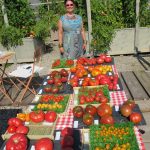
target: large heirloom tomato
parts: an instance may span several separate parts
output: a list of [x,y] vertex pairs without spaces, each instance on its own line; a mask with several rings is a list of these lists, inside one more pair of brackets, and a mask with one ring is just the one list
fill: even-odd
[[30,112],[29,116],[31,121],[37,123],[44,121],[44,119],[45,115],[43,111],[39,110],[41,111],[39,111],[33,112],[35,111],[31,112]]
[[57,116],[56,112],[50,111],[48,111],[45,115],[45,120],[48,122],[54,122],[56,120]]
[[100,117],[107,115],[111,115],[112,113],[112,108],[107,104],[104,103],[102,104],[99,106],[98,105],[97,112]]
[[85,113],[86,112],[92,115],[93,117],[97,112],[97,108],[95,106],[91,105],[87,105],[85,109]]
[[14,126],[19,127],[17,126],[23,125],[22,119],[21,121],[19,118],[10,118],[8,121],[8,125],[10,126]]
[[129,116],[131,122],[134,122],[132,123],[137,124],[141,122],[142,121],[142,117],[140,113],[134,112]]
[[6,144],[6,150],[26,150],[27,148],[27,139],[25,135],[20,133],[15,133],[17,134],[12,135],[9,139]]
[[105,124],[112,124],[113,126],[114,122],[115,122],[113,117],[109,115],[106,115],[102,117],[101,116],[100,123]]
[[41,138],[43,139],[39,139],[35,144],[35,150],[53,150],[53,142],[48,138]]
[[125,104],[121,106],[120,110],[122,115],[126,117],[128,117],[132,112],[132,110],[130,106]]
[[83,116],[83,122],[85,125],[89,125],[88,126],[93,124],[94,120],[93,116],[91,114],[87,113],[86,112]]
[[83,108],[81,106],[77,106],[73,108],[73,115],[78,118],[82,117],[84,112]]

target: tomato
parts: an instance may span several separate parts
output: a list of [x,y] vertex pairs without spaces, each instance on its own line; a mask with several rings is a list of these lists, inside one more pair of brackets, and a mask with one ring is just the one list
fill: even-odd
[[80,106],[75,106],[73,109],[73,115],[78,118],[82,117],[84,112],[83,108]]
[[73,136],[73,129],[69,127],[66,127],[61,131],[61,135],[62,137],[67,136]]
[[[114,85],[112,84],[114,83],[109,83],[108,85],[108,89],[111,90],[113,90]],[[114,88],[114,90],[115,90],[115,89]]]
[[87,105],[85,109],[85,113],[86,112],[92,115],[92,116],[96,115],[97,111],[97,108],[95,106],[91,105]]
[[86,99],[87,98],[83,95],[82,94],[79,98],[80,104],[84,104]]
[[54,81],[53,79],[49,79],[48,81],[47,79],[47,83],[51,85],[52,83],[53,85]]
[[63,148],[68,147],[72,147],[74,144],[74,140],[72,136],[64,136],[62,140],[61,141],[61,147]]
[[8,140],[6,143],[6,150],[26,150],[27,148],[27,139],[25,135],[20,133],[15,133],[17,134],[12,135]]
[[48,138],[43,138],[38,140],[37,140],[35,144],[35,150],[53,150],[53,142]]
[[112,124],[113,126],[114,122],[115,122],[113,117],[109,115],[105,115],[101,117],[100,122],[100,123],[105,124]]
[[63,83],[67,82],[68,78],[66,77],[62,77],[61,80],[62,84]]
[[104,63],[104,59],[103,59],[100,57],[99,56],[96,60],[97,64],[101,64]]
[[70,70],[71,73],[75,73],[77,69],[76,67],[71,67]]
[[8,121],[8,125],[10,126],[14,126],[19,127],[17,126],[23,125],[23,123],[21,119],[17,118],[10,118]]
[[93,124],[94,120],[93,116],[91,114],[87,113],[86,112],[83,116],[83,122],[85,125],[89,125],[88,126]]
[[132,100],[128,100],[123,104],[128,105],[132,108],[130,109],[134,109],[136,105],[135,103],[136,102]]
[[132,123],[137,124],[141,122],[142,120],[142,115],[140,113],[134,112],[129,116],[131,122],[134,122]]
[[123,116],[128,117],[132,112],[132,110],[130,106],[124,104],[124,105],[121,106],[120,111]]
[[48,111],[45,115],[45,120],[48,122],[54,122],[56,120],[57,116],[56,112],[50,111]]
[[53,86],[51,92],[55,94],[59,92],[59,88],[57,86]]
[[78,82],[76,81],[72,81],[71,84],[72,87],[77,87],[78,86]]
[[31,121],[37,123],[44,121],[44,119],[45,115],[43,111],[40,110],[35,112],[33,111],[34,112],[30,112],[29,116]]
[[97,91],[95,95],[97,96],[95,97],[99,97],[103,96],[103,91],[99,91],[98,92]]
[[101,117],[105,115],[111,115],[112,113],[112,108],[107,104],[104,103],[102,104],[99,106],[98,105],[97,112],[100,117]]
[[110,83],[110,79],[107,77],[103,78],[100,80],[100,85],[105,85],[105,84],[109,85]]
[[108,98],[104,96],[101,96],[100,98],[100,102],[103,103],[107,103],[108,102]]
[[61,76],[66,77],[68,76],[68,74],[67,70],[63,69],[62,68],[60,72]]
[[7,132],[10,133],[15,133],[17,128],[16,126],[12,125],[13,126],[9,126],[7,129]]
[[47,94],[48,93],[52,91],[52,87],[45,87],[44,90]]
[[101,54],[98,56],[104,60],[106,58],[106,54]]
[[29,130],[29,128],[27,126],[21,125],[16,129],[16,133],[18,133],[27,134]]
[[100,74],[100,71],[97,69],[93,69],[91,73],[93,77],[95,77]]
[[109,56],[108,58],[108,56],[103,60],[107,63],[108,63],[112,62],[112,58]]
[[91,86],[95,86],[99,85],[99,81],[95,79],[91,79],[89,82],[90,87]]

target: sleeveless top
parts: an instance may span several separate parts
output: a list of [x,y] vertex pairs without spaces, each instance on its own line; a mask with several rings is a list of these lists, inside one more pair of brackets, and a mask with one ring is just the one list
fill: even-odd
[[62,56],[62,58],[69,59],[75,59],[79,57],[83,54],[82,46],[83,42],[81,34],[82,22],[82,17],[78,15],[75,15],[75,19],[68,19],[66,15],[65,15],[60,18],[61,22],[62,20],[63,36],[63,42],[64,52]]

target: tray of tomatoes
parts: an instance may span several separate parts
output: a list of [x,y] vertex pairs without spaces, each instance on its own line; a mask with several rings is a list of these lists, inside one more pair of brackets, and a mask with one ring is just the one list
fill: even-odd
[[101,124],[110,124],[126,122],[132,122],[136,125],[146,125],[146,122],[143,116],[141,111],[140,110],[138,105],[135,105],[134,109],[132,111],[128,117],[124,115],[127,115],[130,108],[125,108],[129,110],[123,110],[123,115],[121,111],[116,110],[115,106],[111,106],[108,104],[104,103],[99,105],[95,104],[96,105],[92,104],[91,106],[91,104],[84,106],[76,106],[73,108],[74,122],[74,128],[78,128],[81,129],[86,128],[90,128],[88,127],[94,124],[96,125]]
[[69,85],[67,83],[69,75],[69,72],[67,70],[63,69],[59,70],[61,71],[56,70],[52,71],[48,76],[47,75],[42,85],[38,90],[38,95],[47,94],[53,93],[54,94],[61,94],[65,93],[67,94],[72,93],[72,87]]
[[65,68],[69,68],[73,66],[74,66],[74,60],[70,59],[58,59],[56,60],[52,63],[51,69],[52,67],[52,69]]
[[95,86],[79,87],[74,87],[74,105],[78,105],[93,104],[108,103],[110,102],[110,97],[108,87],[105,85],[101,85],[103,86]]
[[59,113],[63,113],[67,110],[70,97],[70,95],[66,95],[50,94],[52,95],[48,94],[50,95],[43,95],[39,97],[39,99],[38,103],[35,104],[32,110],[34,111],[38,110],[49,111],[56,111],[54,112],[61,114]]
[[77,66],[78,69],[74,68],[76,67],[70,69],[71,74],[69,80],[69,84],[74,87],[87,86],[107,85],[108,85],[109,90],[114,91],[119,91],[123,90],[123,87],[120,80],[118,75],[113,73],[112,70],[111,66],[99,66],[93,67],[95,66],[90,66],[86,68],[82,66]]
[[104,149],[128,149],[139,150],[139,147],[134,130],[134,126],[132,123],[128,122],[129,123],[117,123],[112,126],[113,125],[94,125],[90,126],[89,135],[89,145],[91,150]]
[[94,56],[93,58],[85,57],[81,57],[77,59],[76,64],[80,64],[86,66],[91,66],[95,65],[93,66],[98,65],[114,65],[114,58],[105,54],[101,54],[98,56]]

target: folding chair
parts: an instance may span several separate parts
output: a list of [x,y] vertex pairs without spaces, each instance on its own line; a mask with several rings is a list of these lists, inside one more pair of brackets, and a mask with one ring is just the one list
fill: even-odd
[[[17,69],[10,73],[9,75],[16,78],[16,79],[23,88],[22,90],[21,88],[21,94],[19,96],[18,103],[21,103],[27,91],[29,91],[33,94],[35,95],[37,94],[33,86],[31,87],[33,88],[30,87],[32,79],[33,79],[35,72],[35,64],[36,60],[35,55],[34,53],[34,60],[32,65],[27,66],[24,70],[24,71],[22,70],[19,72],[18,73],[19,69],[17,71]],[[27,73],[29,74],[26,74]]]

